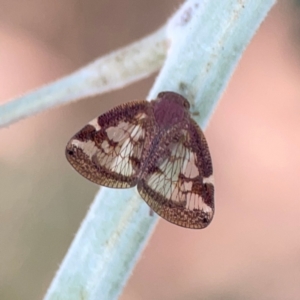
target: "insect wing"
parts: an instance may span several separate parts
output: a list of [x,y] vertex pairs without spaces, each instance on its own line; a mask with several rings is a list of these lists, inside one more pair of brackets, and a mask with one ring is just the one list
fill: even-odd
[[148,167],[138,184],[138,191],[142,197],[155,212],[163,218],[170,222],[183,227],[198,229],[206,227],[213,218],[214,210],[214,198],[213,174],[211,159],[208,147],[204,136],[198,125],[192,119],[184,129],[174,128],[165,134],[160,139],[156,157],[151,164],[151,159]]
[[147,136],[147,128],[151,127],[151,121],[147,115],[147,109],[150,103],[142,100],[140,101],[135,101],[120,105],[100,116],[92,121],[76,134],[68,143],[66,149],[66,156],[71,165],[83,176],[93,182],[104,186],[116,188],[128,188],[136,185],[137,181],[137,176],[140,169],[142,153]]

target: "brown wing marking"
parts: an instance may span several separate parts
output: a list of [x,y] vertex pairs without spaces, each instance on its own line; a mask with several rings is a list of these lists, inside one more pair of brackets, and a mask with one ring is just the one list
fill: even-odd
[[147,115],[149,102],[143,101],[134,101],[118,106],[95,119],[76,134],[72,138],[67,145],[66,150],[66,156],[71,165],[82,175],[91,181],[100,185],[116,188],[127,188],[136,185],[137,177],[141,163],[141,157],[145,142],[148,137],[147,129],[151,122]]
[[160,141],[160,146],[157,146],[158,158],[150,161],[147,169],[138,183],[138,190],[141,196],[156,213],[165,219],[177,225],[189,228],[199,229],[207,226],[213,218],[214,210],[214,191],[211,159],[205,138],[199,126],[192,119],[186,129],[175,128],[163,136]]

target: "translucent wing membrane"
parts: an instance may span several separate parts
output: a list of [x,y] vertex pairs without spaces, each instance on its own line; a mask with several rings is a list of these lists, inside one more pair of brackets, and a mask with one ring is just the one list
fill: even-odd
[[[146,172],[143,173],[143,177],[138,184],[138,189],[142,197],[155,212],[165,219],[180,226],[191,228],[205,228],[210,222],[214,214],[212,171],[211,159],[208,151],[204,150],[207,146],[203,133],[195,122],[191,122],[191,124],[185,129],[174,128],[160,139],[160,144],[157,148],[161,153],[156,160],[151,160]],[[163,145],[169,145],[162,151],[158,149],[164,149]]]
[[146,114],[149,103],[146,101],[137,101],[121,105],[92,121],[72,138],[67,145],[66,154],[68,160],[75,169],[82,175],[88,179],[100,185],[117,188],[125,188],[134,186],[137,182],[137,175],[139,171],[141,163],[141,157],[146,137],[146,131],[148,126],[149,120]]

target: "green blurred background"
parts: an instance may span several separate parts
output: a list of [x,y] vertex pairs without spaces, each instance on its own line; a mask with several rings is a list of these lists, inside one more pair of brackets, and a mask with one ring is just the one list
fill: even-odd
[[[160,222],[122,296],[121,300],[150,299],[174,300],[189,299],[300,299],[300,153],[300,47],[300,7],[295,0],[279,0],[247,49],[206,131],[207,138],[213,158],[216,186],[216,213],[213,222],[207,229],[200,231],[185,230],[164,221]],[[73,171],[64,157],[64,148],[70,137],[91,119],[119,103],[144,98],[153,82],[153,76],[124,89],[46,112],[9,126],[0,131],[0,299],[41,299],[64,256],[98,188]],[[79,0],[30,0],[18,1],[0,0],[0,77],[1,81],[0,98],[1,103],[71,72],[98,57],[142,37],[158,28],[176,9],[182,1],[136,0],[111,1]]]

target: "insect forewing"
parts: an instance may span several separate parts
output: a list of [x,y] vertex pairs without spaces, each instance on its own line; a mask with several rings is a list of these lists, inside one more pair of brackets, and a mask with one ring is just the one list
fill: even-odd
[[146,131],[150,121],[147,115],[147,109],[150,103],[146,101],[135,101],[118,106],[97,118],[92,121],[71,138],[66,148],[66,156],[71,165],[82,175],[91,181],[104,186],[116,188],[128,188],[136,185],[137,181],[137,177],[141,164],[141,157],[147,137]]
[[193,120],[190,121],[186,128],[175,127],[168,131],[160,138],[156,156],[149,160],[149,164],[141,179],[138,183],[138,190],[142,197],[155,212],[163,218],[170,222],[183,227],[198,229],[206,227],[213,218],[214,211],[212,165],[210,156],[205,138],[201,130]]

